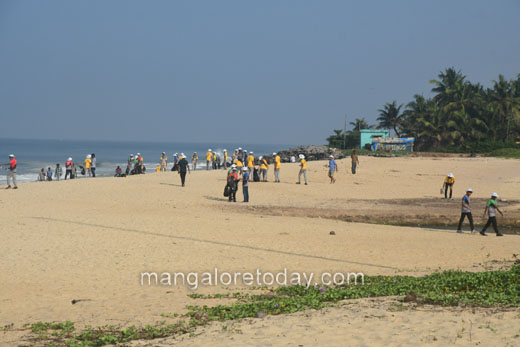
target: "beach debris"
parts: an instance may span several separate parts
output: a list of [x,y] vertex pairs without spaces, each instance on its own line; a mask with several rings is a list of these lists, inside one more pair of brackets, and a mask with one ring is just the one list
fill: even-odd
[[417,295],[412,290],[410,293],[405,296],[403,301],[408,303],[409,302],[416,302],[417,300]]
[[90,299],[74,299],[71,301],[71,305],[72,303],[73,305],[79,302],[84,301],[93,301]]
[[256,313],[256,317],[259,318],[263,318],[267,316],[267,313],[265,311],[261,310],[257,312]]
[[330,231],[330,233],[328,234],[332,235],[336,235],[335,231]]
[[202,311],[197,311],[193,316],[195,319],[200,320],[206,320],[208,319],[208,315],[206,314]]

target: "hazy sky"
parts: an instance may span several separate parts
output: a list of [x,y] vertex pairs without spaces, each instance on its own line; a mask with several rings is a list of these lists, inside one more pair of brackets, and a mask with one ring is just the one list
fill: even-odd
[[62,139],[156,140],[161,141],[322,144],[333,129],[342,129],[345,112],[349,118],[366,117],[372,124],[386,101],[408,103],[416,92],[430,95],[430,80],[447,67],[459,68],[470,80],[489,86],[500,72],[510,79],[520,72],[520,1],[451,1],[332,1],[328,0],[218,1],[140,1],[0,0],[0,137]]

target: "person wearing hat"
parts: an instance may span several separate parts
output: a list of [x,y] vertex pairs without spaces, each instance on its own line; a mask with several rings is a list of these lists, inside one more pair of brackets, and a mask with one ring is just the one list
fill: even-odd
[[91,159],[91,155],[87,155],[84,161],[84,165],[85,169],[87,171],[89,178],[91,175],[91,165],[92,161]]
[[263,182],[267,182],[267,173],[269,166],[269,165],[266,159],[262,156],[259,157],[260,173],[261,181]]
[[131,153],[127,161],[126,175],[129,175],[132,170],[133,170],[134,160],[134,155],[132,154]]
[[444,181],[442,190],[444,190],[444,198],[447,199],[448,197],[447,192],[449,187],[450,191],[449,198],[451,201],[452,197],[452,190],[455,182],[455,178],[453,174],[454,173],[449,173],[445,179]]
[[178,165],[178,172],[181,178],[181,183],[183,188],[185,185],[185,183],[186,173],[189,172],[191,173],[187,159],[186,161],[186,156],[183,154],[182,154],[180,159],[177,165]]
[[9,166],[6,168],[7,172],[7,185],[6,189],[10,189],[11,187],[11,180],[13,184],[13,189],[18,189],[16,179],[17,166],[17,162],[14,154],[10,154],[9,157],[9,163],[3,164],[1,165],[4,166]]
[[246,166],[242,168],[243,172],[242,180],[243,186],[243,191],[244,201],[242,202],[249,202],[249,198],[248,187],[249,177],[251,177],[251,173],[250,175],[249,170]]
[[336,179],[334,177],[335,173],[338,169],[338,167],[336,163],[333,155],[330,155],[329,157],[329,161],[327,167],[329,168],[328,175],[329,179],[330,177],[330,182],[331,184],[335,183]]
[[497,197],[498,199],[498,194],[494,192],[491,196],[491,198],[487,201],[483,216],[485,217],[487,211],[488,219],[485,225],[480,234],[484,236],[487,236],[485,232],[492,223],[496,236],[504,236],[498,230],[497,222],[496,218],[496,214],[497,210],[503,217],[502,211],[498,208]]
[[168,162],[168,158],[165,152],[162,152],[160,159],[160,169],[162,172],[166,172],[167,162]]
[[254,154],[252,151],[248,153],[250,154],[246,157],[247,163],[247,168],[249,173],[249,177],[252,177],[255,165],[255,161]]
[[298,180],[297,184],[300,184],[301,182],[301,178],[302,174],[304,175],[305,185],[307,185],[307,163],[303,154],[301,154],[299,155],[300,165],[300,170],[298,176]]
[[74,164],[71,157],[69,157],[65,164],[66,171],[64,180],[65,179],[66,181],[67,177],[70,177],[70,179],[74,179],[74,175],[73,172],[74,168]]
[[274,154],[273,152],[274,162],[274,169],[275,183],[280,183],[280,176],[281,160],[279,155],[275,152]]
[[475,232],[472,214],[471,211],[470,202],[470,198],[472,194],[472,190],[470,187],[466,192],[462,199],[462,206],[461,215],[458,226],[457,231],[457,233],[462,233],[462,229],[461,229],[463,221],[467,217],[470,223],[471,233]]
[[238,177],[238,171],[236,166],[232,167],[231,171],[228,176],[227,181],[228,186],[230,187],[229,202],[234,201],[232,202],[236,202],[236,193],[238,185],[238,183],[240,180]]
[[192,163],[192,169],[195,170],[199,159],[197,152],[194,152],[191,159]]

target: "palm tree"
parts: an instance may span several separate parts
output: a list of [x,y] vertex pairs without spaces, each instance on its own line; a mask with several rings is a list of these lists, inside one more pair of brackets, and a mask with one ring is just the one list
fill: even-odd
[[350,122],[350,125],[352,125],[354,131],[359,131],[362,129],[366,129],[370,128],[367,121],[366,121],[365,117],[360,118],[357,118],[353,121],[355,122]]
[[499,75],[498,81],[493,81],[494,85],[489,94],[490,98],[489,106],[490,106],[496,118],[495,121],[499,124],[506,124],[505,138],[502,140],[509,141],[510,135],[510,130],[511,122],[515,120],[516,113],[520,107],[520,97],[515,97],[514,84],[505,80],[503,75]]
[[400,131],[398,130],[402,125],[402,115],[400,114],[400,110],[403,105],[396,106],[396,100],[391,103],[386,103],[383,109],[377,110],[381,113],[377,119],[379,122],[378,128],[390,128],[394,130],[397,137],[400,137]]

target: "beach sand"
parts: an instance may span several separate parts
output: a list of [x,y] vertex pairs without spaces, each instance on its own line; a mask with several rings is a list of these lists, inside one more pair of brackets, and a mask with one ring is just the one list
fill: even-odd
[[[185,286],[140,286],[140,273],[145,271],[166,272],[202,272],[216,269],[229,272],[279,271],[285,268],[292,272],[363,272],[367,275],[386,274],[421,275],[444,269],[479,270],[511,266],[513,254],[520,253],[520,236],[510,235],[497,239],[489,229],[489,236],[471,235],[466,221],[464,235],[451,230],[365,223],[360,222],[403,224],[419,220],[456,224],[460,213],[460,200],[466,188],[473,188],[473,212],[478,228],[483,225],[484,202],[495,190],[503,201],[499,203],[507,217],[498,221],[515,225],[519,224],[520,161],[491,158],[380,158],[362,157],[357,176],[350,174],[350,160],[340,160],[336,184],[330,185],[324,161],[308,162],[309,185],[296,185],[298,164],[283,164],[281,174],[282,183],[250,183],[250,204],[228,203],[222,195],[225,183],[225,171],[196,171],[187,176],[187,186],[182,189],[178,173],[154,173],[124,178],[101,178],[19,184],[21,189],[0,191],[0,326],[12,323],[17,327],[38,321],[72,321],[79,327],[86,325],[143,325],[165,320],[161,313],[186,312],[186,305],[203,305],[209,302],[186,297],[191,291]],[[317,341],[337,345],[346,340],[353,345],[395,345],[428,343],[519,344],[519,310],[500,311],[489,309],[452,309],[434,307],[415,310],[408,307],[396,312],[389,309],[397,301],[387,298],[346,303],[342,307],[232,323],[241,333],[223,332],[220,323],[199,329],[194,338],[178,337],[161,343],[211,344],[315,345]],[[451,171],[456,177],[454,201],[444,201],[439,194],[443,179]],[[16,330],[0,333],[0,345],[15,345],[27,340],[29,331]],[[217,287],[198,288],[197,293],[222,293],[235,288]],[[471,340],[467,332],[469,319],[473,322]],[[211,304],[230,303],[222,299],[211,300]],[[161,341],[144,341],[150,346]],[[236,200],[243,200],[240,188]],[[463,326],[463,338],[456,338]],[[475,324],[493,327],[479,329]],[[71,300],[84,300],[72,305]]]

